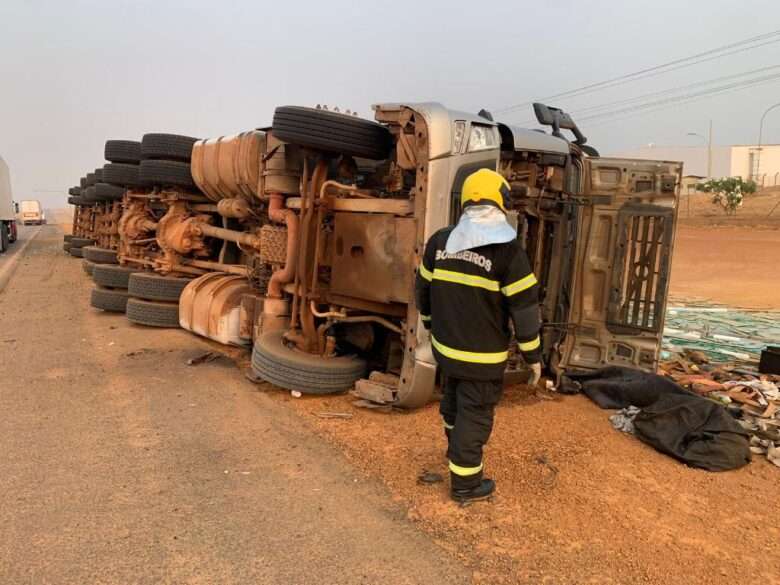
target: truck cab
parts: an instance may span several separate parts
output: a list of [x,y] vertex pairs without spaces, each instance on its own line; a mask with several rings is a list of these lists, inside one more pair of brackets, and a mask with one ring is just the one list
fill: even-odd
[[[483,167],[500,172],[511,185],[511,217],[539,280],[544,356],[548,375],[558,379],[568,368],[593,369],[613,364],[653,370],[657,363],[662,334],[681,171],[681,163],[600,158],[565,112],[537,104],[538,121],[551,127],[551,133],[525,129],[494,121],[488,113],[474,114],[450,110],[438,103],[393,103],[374,106],[375,125],[341,113],[343,126],[334,126],[335,112],[314,113],[288,107],[278,109],[271,131],[277,139],[302,148],[301,197],[285,197],[285,206],[300,214],[301,239],[298,243],[294,281],[285,288],[289,318],[273,321],[270,309],[278,299],[266,299],[266,322],[283,328],[282,344],[304,362],[309,354],[313,372],[322,358],[343,359],[351,350],[362,355],[367,367],[356,388],[359,395],[404,407],[420,406],[430,400],[437,382],[437,368],[413,298],[414,275],[427,239],[439,229],[458,222],[460,193],[465,177]],[[288,383],[271,365],[289,365],[289,359],[261,337],[255,340],[259,376],[294,390],[295,376]],[[520,355],[510,357],[509,371],[521,376],[525,368]],[[376,150],[363,148],[369,135],[380,145]],[[380,147],[385,139],[375,126],[386,129],[386,149]],[[571,130],[575,140],[566,140],[561,130]]]

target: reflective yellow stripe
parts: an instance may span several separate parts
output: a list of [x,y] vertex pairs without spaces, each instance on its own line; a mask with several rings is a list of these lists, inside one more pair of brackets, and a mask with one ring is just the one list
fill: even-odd
[[455,360],[474,363],[491,364],[496,364],[508,360],[508,351],[488,353],[463,351],[451,348],[438,342],[432,334],[431,339],[432,345],[444,356]]
[[470,476],[479,473],[483,468],[483,463],[475,467],[464,467],[457,465],[450,461],[449,466],[450,471],[460,476]]
[[421,263],[418,270],[419,274],[425,279],[431,282],[433,278],[433,274]]
[[540,339],[537,334],[536,338],[531,341],[522,343],[518,343],[519,349],[524,352],[531,351],[540,347]]
[[421,320],[424,321],[429,321],[431,320],[431,316],[427,315],[420,314]]
[[492,291],[498,292],[500,288],[500,282],[477,276],[436,268],[433,273],[433,279],[461,284],[468,286],[477,287]]
[[501,288],[502,293],[507,296],[511,296],[530,288],[538,282],[534,274],[531,273],[526,276],[508,285]]
[[454,425],[451,425],[449,424],[445,421],[443,421],[443,425],[445,429],[449,430],[453,430],[455,428]]

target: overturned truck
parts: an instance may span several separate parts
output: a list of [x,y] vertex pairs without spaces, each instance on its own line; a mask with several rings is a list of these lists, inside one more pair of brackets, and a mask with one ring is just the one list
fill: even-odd
[[[253,346],[252,369],[258,377],[282,387],[312,393],[338,392],[351,387],[370,400],[406,407],[420,406],[432,399],[438,371],[413,298],[414,276],[428,236],[459,219],[460,189],[467,175],[483,167],[499,171],[511,184],[511,217],[539,280],[544,358],[549,375],[557,378],[568,368],[591,369],[613,364],[653,370],[657,363],[664,318],[681,170],[680,163],[601,158],[564,112],[536,104],[537,119],[552,129],[550,134],[494,122],[486,111],[476,115],[453,111],[437,103],[376,105],[374,122],[324,108],[277,107],[271,127],[227,137],[194,141],[185,162],[148,163],[146,187],[127,185],[117,226],[119,270],[155,272],[157,278],[182,280],[178,309],[180,326],[223,343]],[[521,378],[525,370],[521,357],[510,350],[509,372]],[[566,140],[561,131],[572,131],[574,140]]]

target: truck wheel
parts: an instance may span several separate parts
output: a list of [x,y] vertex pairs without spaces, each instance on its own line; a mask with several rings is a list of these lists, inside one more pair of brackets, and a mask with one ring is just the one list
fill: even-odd
[[95,197],[100,200],[117,201],[121,200],[125,193],[124,187],[122,187],[106,183],[97,183],[94,188]]
[[66,242],[71,242],[74,236],[71,234],[66,234],[63,236],[63,240]]
[[66,241],[63,245],[63,250],[68,253],[71,247],[71,243]]
[[87,173],[85,180],[85,183],[84,188],[94,185],[97,182],[96,179],[94,171],[93,173]]
[[103,287],[124,289],[128,288],[129,275],[140,270],[132,268],[117,265],[105,264],[96,264],[93,271],[93,279],[95,283]]
[[116,251],[93,246],[87,246],[82,248],[84,258],[89,261],[95,264],[118,264]]
[[90,303],[92,307],[106,311],[123,313],[125,312],[129,297],[126,290],[115,290],[96,286],[92,289]]
[[96,242],[95,240],[90,238],[72,237],[70,241],[71,246],[81,248],[81,247],[94,245]]
[[80,188],[84,189],[85,188],[88,186],[86,177],[82,177],[81,179],[80,177]]
[[145,160],[148,159],[157,159],[176,160],[186,162],[191,160],[193,145],[200,139],[191,137],[171,134],[154,133],[144,134],[141,143],[141,158]]
[[178,303],[173,303],[143,300],[142,299],[130,298],[127,304],[127,318],[132,322],[137,324],[156,327],[173,328],[179,328],[179,307]]
[[146,186],[176,186],[191,189],[195,187],[193,179],[191,174],[190,163],[165,160],[143,160],[140,165],[139,177],[142,184]]
[[137,141],[117,140],[109,140],[105,142],[104,155],[105,159],[113,163],[126,163],[136,165],[141,161],[141,143]]
[[131,296],[142,299],[156,301],[163,301],[178,302],[182,291],[191,280],[190,278],[170,277],[147,273],[137,273],[131,275],[129,279],[128,291]]
[[388,158],[393,145],[392,135],[387,128],[375,122],[336,112],[296,106],[284,106],[276,108],[273,119],[272,131],[275,137],[283,141],[315,149],[378,160]]
[[81,196],[87,204],[91,204],[97,202],[97,198],[95,192],[95,186],[93,185],[86,188]]
[[82,261],[82,267],[85,273],[91,276],[95,265],[96,264],[86,259],[85,259],[83,260]]
[[346,391],[359,379],[364,376],[367,362],[354,356],[327,358],[306,353],[287,347],[283,341],[282,331],[273,331],[260,336],[255,342],[252,354],[252,370],[260,378],[285,389],[294,390],[309,394],[326,394]]
[[[73,197],[69,197],[68,199],[68,203],[74,205],[78,206],[82,205],[86,205],[87,203],[86,199],[82,196],[75,196]],[[86,187],[85,190],[86,192]]]
[[81,187],[72,187],[68,189],[68,194],[74,196],[79,196],[81,191]]
[[83,256],[83,248],[79,247],[74,247],[71,243],[71,245],[68,250],[69,254],[72,256],[82,258]]
[[103,167],[103,182],[115,185],[129,187],[136,187],[141,186],[139,175],[139,168],[138,164],[109,163]]

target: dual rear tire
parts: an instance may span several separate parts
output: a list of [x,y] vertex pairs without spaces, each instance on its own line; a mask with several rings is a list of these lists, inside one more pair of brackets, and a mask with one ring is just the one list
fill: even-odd
[[138,270],[112,264],[104,264],[94,263],[92,269],[92,276],[95,286],[92,291],[90,302],[93,307],[104,311],[121,313],[125,313],[129,298],[127,289],[130,275]]
[[185,286],[190,282],[189,278],[172,277],[149,273],[135,273],[129,277],[128,292],[131,297],[127,306],[127,317],[131,322],[141,325],[166,328],[179,328],[179,299]]
[[273,331],[261,335],[255,342],[252,354],[252,370],[256,376],[279,387],[307,394],[328,394],[342,392],[352,387],[356,381],[365,375],[367,365],[365,361],[355,356],[344,356],[327,358],[302,352],[287,345],[283,337],[283,331]]

